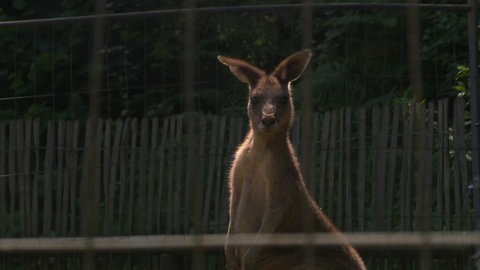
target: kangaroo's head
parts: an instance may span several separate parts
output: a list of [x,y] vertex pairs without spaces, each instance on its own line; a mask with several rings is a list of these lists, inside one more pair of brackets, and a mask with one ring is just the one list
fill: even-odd
[[248,113],[251,127],[256,134],[274,134],[278,132],[285,132],[290,128],[294,113],[290,83],[299,78],[308,64],[312,54],[310,50],[303,50],[289,56],[280,63],[269,76],[262,70],[242,60],[223,56],[218,56],[219,61],[228,66],[233,74],[240,80],[248,84],[249,88]]

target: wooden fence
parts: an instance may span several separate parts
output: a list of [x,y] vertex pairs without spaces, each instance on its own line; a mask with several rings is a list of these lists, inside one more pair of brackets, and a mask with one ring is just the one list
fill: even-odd
[[[82,170],[83,151],[86,141],[86,123],[78,120],[43,121],[38,119],[24,119],[0,122],[0,238],[83,236],[82,208],[87,200],[96,200],[99,214],[97,236],[161,234],[189,234],[195,229],[202,233],[225,233],[227,222],[227,205],[226,176],[233,152],[248,128],[246,119],[221,116],[194,115],[194,136],[188,140],[186,114],[166,118],[99,120],[97,130],[100,182],[97,194],[81,194],[82,181],[90,172]],[[307,184],[319,204],[343,231],[401,231],[430,230],[439,231],[472,230],[472,196],[469,188],[471,172],[469,157],[470,135],[465,100],[460,97],[454,100],[441,100],[427,104],[386,106],[371,108],[347,108],[323,113],[297,114],[291,137],[297,150]],[[194,149],[194,184],[187,182],[187,155]]]

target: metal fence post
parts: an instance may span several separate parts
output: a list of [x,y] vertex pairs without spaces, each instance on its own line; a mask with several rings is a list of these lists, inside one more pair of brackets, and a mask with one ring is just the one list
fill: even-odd
[[[81,193],[83,220],[83,233],[87,240],[88,249],[85,250],[83,257],[83,264],[82,269],[91,270],[96,268],[95,255],[94,248],[91,246],[93,239],[98,233],[99,212],[100,172],[100,159],[97,150],[100,148],[98,135],[97,131],[100,114],[102,79],[102,72],[103,64],[102,57],[100,52],[104,45],[104,36],[105,18],[98,17],[93,20],[93,33],[92,56],[90,75],[89,112],[89,127],[86,134],[88,143],[84,151],[84,159]],[[100,15],[105,14],[105,9],[106,5],[105,0],[95,1],[95,14]]]
[[[472,176],[473,182],[474,212],[474,220],[476,229],[480,231],[480,149],[480,123],[479,121],[480,115],[478,86],[479,82],[478,75],[478,64],[477,60],[478,50],[478,31],[477,27],[478,23],[477,17],[478,15],[477,4],[477,0],[469,0],[470,10],[468,14],[468,26],[469,60],[469,73],[470,95],[470,101],[472,122],[471,126],[472,138]],[[474,257],[475,262],[474,262],[476,269],[480,269],[480,245],[477,245],[476,255]]]

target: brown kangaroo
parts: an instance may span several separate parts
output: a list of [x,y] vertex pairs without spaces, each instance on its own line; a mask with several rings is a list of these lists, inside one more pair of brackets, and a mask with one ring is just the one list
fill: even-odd
[[[347,243],[343,236],[316,204],[306,189],[294,149],[289,138],[289,131],[293,121],[294,111],[291,94],[291,83],[300,77],[308,64],[312,55],[310,50],[304,50],[293,54],[281,62],[270,75],[258,68],[242,60],[218,55],[219,61],[228,66],[234,75],[249,86],[248,114],[250,121],[250,130],[236,152],[229,175],[230,195],[229,226],[225,248],[227,270],[251,270],[255,269],[270,270],[339,269],[366,269],[362,260],[355,249]],[[230,247],[228,241],[228,235],[239,233],[294,233],[297,232],[330,232],[338,236],[344,244],[336,247],[315,248],[309,261],[305,256],[305,250],[301,248],[245,247]]]

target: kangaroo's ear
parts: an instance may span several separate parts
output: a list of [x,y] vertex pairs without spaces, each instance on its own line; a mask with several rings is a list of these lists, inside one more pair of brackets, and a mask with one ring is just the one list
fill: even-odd
[[306,68],[310,60],[312,55],[311,51],[307,49],[293,54],[289,56],[280,63],[274,70],[271,75],[276,77],[280,82],[284,83],[288,83],[297,80],[302,74]]
[[222,63],[228,66],[231,72],[240,80],[246,83],[251,87],[255,86],[261,77],[265,76],[265,72],[254,66],[242,60],[223,56],[218,56],[218,60]]

